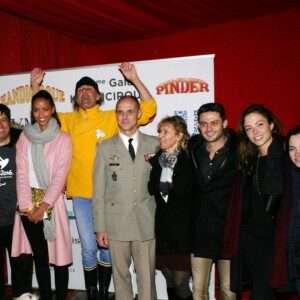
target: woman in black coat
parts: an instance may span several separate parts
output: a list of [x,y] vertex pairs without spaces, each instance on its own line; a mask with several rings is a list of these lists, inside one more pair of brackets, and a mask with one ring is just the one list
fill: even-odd
[[188,157],[186,150],[187,143],[189,136],[186,123],[181,117],[177,116],[163,118],[158,125],[158,134],[160,145],[160,149],[156,155],[149,160],[152,167],[149,184],[149,193],[155,196],[157,206],[155,220],[156,246],[156,268],[160,269],[166,280],[168,295],[169,299],[192,299],[192,294],[189,286],[189,282],[191,270],[189,244],[189,223],[191,191],[191,178]]
[[284,159],[283,140],[280,134],[281,130],[279,122],[272,112],[260,104],[254,104],[245,109],[239,121],[237,164],[239,173],[235,180],[225,227],[225,257],[231,258],[231,290],[240,294],[243,287],[251,285],[250,300],[274,300],[274,287],[269,283],[274,267],[273,257],[274,253],[275,235],[277,216],[277,210],[279,206],[283,187],[283,178],[282,167]]
[[300,297],[300,124],[298,126],[290,130],[288,134],[286,139],[287,147],[291,162],[290,168],[291,172],[292,191],[293,199],[293,208],[291,213],[291,217],[289,230],[288,245],[288,261],[289,275],[290,279],[295,279],[298,294]]

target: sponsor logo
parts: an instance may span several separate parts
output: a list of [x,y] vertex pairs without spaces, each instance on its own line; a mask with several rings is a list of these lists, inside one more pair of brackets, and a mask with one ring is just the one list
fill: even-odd
[[161,83],[156,87],[156,91],[157,95],[166,94],[172,94],[191,93],[196,93],[209,92],[209,84],[203,80],[202,79],[192,78],[176,78],[178,79],[171,80]]
[[[0,96],[0,103],[9,106],[9,105],[24,104],[30,103],[32,98],[32,91],[29,85],[24,85],[26,86],[20,86],[15,88]],[[41,89],[45,89],[46,90],[52,95],[54,102],[65,102],[65,96],[64,91],[61,90],[54,87],[46,86],[45,88],[43,85],[39,88]]]

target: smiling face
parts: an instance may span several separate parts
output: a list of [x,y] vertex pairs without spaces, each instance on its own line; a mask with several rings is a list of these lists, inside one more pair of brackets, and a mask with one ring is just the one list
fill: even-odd
[[10,123],[8,117],[3,112],[1,113],[0,111],[0,146],[8,144],[10,140]]
[[100,97],[100,93],[99,95],[95,88],[89,85],[83,85],[78,88],[76,93],[77,101],[78,105],[83,109],[89,109],[95,106]]
[[200,132],[203,137],[208,143],[212,143],[217,142],[220,140],[224,138],[224,130],[227,126],[227,120],[223,121],[219,113],[220,112],[210,111],[209,112],[205,112],[200,114],[199,117],[198,124]]
[[172,125],[168,123],[163,123],[158,130],[158,137],[161,149],[164,150],[169,153],[173,153],[176,148],[177,148],[182,137],[182,133],[177,133],[175,129]]
[[289,154],[290,158],[292,161],[296,166],[296,167],[300,168],[300,132],[299,134],[293,135],[290,137],[289,142]]
[[32,115],[35,121],[39,124],[41,131],[45,130],[46,129],[51,118],[53,113],[55,112],[55,108],[51,106],[51,103],[47,100],[43,98],[36,98],[32,104]]
[[259,151],[260,155],[263,156],[268,154],[268,148],[272,142],[273,138],[272,135],[272,131],[274,127],[274,123],[269,123],[266,117],[261,114],[257,112],[253,112],[245,116],[244,123],[244,128],[248,138],[250,142],[257,146]]

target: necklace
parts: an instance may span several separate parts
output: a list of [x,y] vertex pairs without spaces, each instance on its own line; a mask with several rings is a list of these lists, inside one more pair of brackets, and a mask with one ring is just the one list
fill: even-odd
[[256,170],[256,175],[255,173],[256,177],[256,182],[257,186],[258,194],[261,195],[261,193],[259,185],[258,176],[259,162],[259,155],[257,159]]

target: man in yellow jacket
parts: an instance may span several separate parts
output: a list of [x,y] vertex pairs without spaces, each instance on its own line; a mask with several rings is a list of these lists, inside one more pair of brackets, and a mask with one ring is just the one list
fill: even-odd
[[[67,196],[73,198],[73,207],[82,248],[82,260],[85,278],[85,284],[88,295],[88,299],[98,299],[97,284],[97,276],[99,284],[99,299],[106,299],[108,296],[108,288],[110,283],[111,273],[111,265],[109,253],[107,249],[100,249],[100,257],[98,261],[98,247],[93,227],[92,214],[92,193],[93,187],[92,176],[96,146],[98,143],[111,137],[118,132],[118,126],[115,114],[115,110],[101,111],[101,95],[98,88],[98,84],[90,77],[83,77],[77,82],[75,90],[75,97],[77,108],[74,112],[66,113],[60,113],[59,117],[62,125],[61,129],[67,132],[72,137],[73,153],[71,168],[67,178]],[[140,104],[143,113],[139,121],[139,125],[147,124],[151,118],[156,114],[156,103],[149,91],[139,78],[134,65],[129,63],[121,63],[120,69],[126,79],[130,81],[135,87],[139,93],[141,101]],[[31,85],[33,94],[39,90],[45,74],[43,70],[36,68],[31,73]]]

